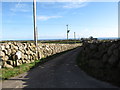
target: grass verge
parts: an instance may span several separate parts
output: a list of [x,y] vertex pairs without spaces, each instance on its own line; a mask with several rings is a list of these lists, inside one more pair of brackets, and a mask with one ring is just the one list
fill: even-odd
[[13,77],[25,72],[30,70],[32,68],[38,63],[42,60],[36,60],[35,62],[29,63],[24,64],[17,67],[11,68],[12,69],[6,68],[2,68],[0,72],[1,73],[2,73],[0,77],[1,78],[3,79],[1,80],[5,80],[11,77]]
[[[0,71],[1,75],[0,76],[1,80],[5,80],[11,78],[9,77],[13,77],[28,71],[38,66],[39,65],[51,60],[69,51],[74,50],[72,49],[59,53],[55,54],[51,56],[49,56],[45,58],[43,58],[39,60],[35,60],[35,62],[24,64],[21,65],[17,67],[15,67],[11,69],[6,68],[2,68]],[[75,49],[75,48],[74,47],[74,49]]]
[[108,68],[105,66],[101,68],[89,67],[89,65],[87,64],[89,64],[88,60],[85,60],[86,55],[85,57],[84,53],[80,52],[78,55],[76,60],[77,64],[80,68],[82,70],[87,74],[91,76],[92,77],[96,78],[96,79],[110,83],[113,85],[120,87],[120,77],[119,79],[120,75],[120,70],[116,68],[109,68],[108,66]]

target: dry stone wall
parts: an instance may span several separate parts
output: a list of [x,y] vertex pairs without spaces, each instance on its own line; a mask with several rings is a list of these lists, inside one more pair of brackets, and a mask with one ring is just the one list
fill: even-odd
[[84,43],[83,46],[82,50],[81,53],[82,51],[82,56],[84,61],[88,67],[95,68],[120,68],[120,53],[119,55],[120,49],[120,40],[116,40],[118,41],[101,42],[91,43]]
[[12,68],[23,64],[25,63],[29,63],[33,62],[38,59],[44,58],[51,55],[62,52],[67,50],[72,49],[76,47],[80,46],[80,44],[46,44],[48,43],[44,44],[40,43],[38,45],[37,51],[38,49],[38,55],[36,55],[36,48],[34,44],[32,43],[19,43],[13,42],[10,42],[6,43],[1,43],[0,46],[0,67]]

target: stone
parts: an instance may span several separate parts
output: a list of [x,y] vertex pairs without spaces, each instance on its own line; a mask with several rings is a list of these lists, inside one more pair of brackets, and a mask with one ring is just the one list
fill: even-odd
[[26,64],[26,60],[22,60],[23,65],[25,62]]
[[112,53],[113,49],[117,49],[117,45],[116,44],[112,44],[108,49],[108,52],[107,52],[109,56],[112,55],[113,51]]
[[18,59],[22,58],[21,53],[20,51],[17,51],[15,55],[16,55]]
[[31,62],[34,62],[34,60],[31,60]]
[[114,49],[113,52],[113,53],[117,58],[118,56],[118,49]]
[[118,49],[120,50],[120,45]]
[[27,43],[27,44],[28,49],[31,45],[30,43]]
[[75,44],[77,45],[73,45],[69,44],[68,45],[64,44],[52,44],[46,43],[48,44],[42,44],[40,43],[38,47],[38,58],[37,59],[37,57],[35,53],[35,47],[34,43],[23,43],[9,42],[11,43],[6,43],[0,44],[1,45],[0,48],[0,56],[2,57],[1,60],[2,61],[7,62],[8,66],[10,65],[14,66],[18,66],[18,65],[23,63],[24,62],[30,63],[30,62],[38,59],[39,57],[40,60],[43,57],[49,56],[54,54],[57,53],[73,48],[80,45]]
[[10,47],[9,44],[6,44],[5,47],[7,49],[11,48]]
[[16,46],[13,47],[15,48],[13,49],[18,50],[18,47]]
[[19,45],[18,50],[22,51],[23,50],[23,46],[20,46]]
[[28,51],[26,51],[26,54],[29,55],[31,54],[31,52],[28,48]]
[[27,47],[26,43],[25,42],[23,45],[24,45],[24,51]]
[[25,53],[25,52],[24,48],[23,50],[18,50],[22,52],[20,53]]
[[0,46],[1,48],[1,50],[5,50],[5,46]]
[[3,52],[7,55],[8,55],[8,51],[7,50],[3,50]]
[[111,48],[109,48],[107,52],[107,53],[109,56],[113,54],[111,53],[113,53]]
[[85,51],[86,53],[90,53],[91,52],[89,48],[87,47],[86,46]]
[[28,60],[27,59],[28,63],[32,63],[30,62],[32,61]]
[[106,49],[105,44],[100,44],[102,45],[99,45],[98,49],[100,52]]
[[2,56],[0,56],[0,69],[2,68],[3,62],[2,64],[3,59],[2,61]]
[[30,47],[35,47],[35,44],[33,43],[29,44],[32,46]]
[[97,60],[101,58],[102,58],[103,54],[102,50],[101,52],[97,52],[93,54],[95,55],[93,57],[97,59]]
[[32,55],[30,55],[30,60],[33,60]]
[[115,45],[114,42],[110,47],[111,51],[112,50],[118,47],[116,43]]
[[20,66],[22,64],[19,59],[18,61],[17,59],[16,63],[17,65],[15,66]]
[[109,59],[108,61],[110,65],[114,65],[117,64],[118,59],[119,58],[114,55],[112,55]]
[[11,49],[7,49],[7,55],[11,55],[12,52]]
[[13,61],[11,60],[7,60],[6,63],[13,66]]
[[14,54],[12,57],[12,58],[14,61],[18,60],[18,56]]
[[22,60],[16,60],[14,61],[13,62],[13,66],[16,67],[22,64],[21,63],[20,61]]
[[120,61],[118,64],[118,68],[120,69]]
[[88,51],[84,53],[86,57],[86,58],[90,59],[94,57],[95,59],[94,55],[95,57],[95,55],[94,51],[88,50]]
[[103,63],[106,63],[108,61],[109,57],[107,54],[104,54],[102,59]]
[[24,53],[21,53],[21,59],[24,60]]
[[13,56],[16,52],[16,50],[15,49],[11,49],[11,53]]
[[41,52],[38,52],[38,59],[41,59]]
[[27,60],[28,60],[28,59],[27,55],[24,55],[24,59]]
[[36,60],[36,55],[34,53],[33,58],[33,60]]
[[1,56],[1,60],[3,61],[7,61],[9,58],[7,55],[5,56]]
[[31,59],[30,55],[27,55],[29,61]]
[[3,57],[6,62],[9,58],[7,55]]
[[41,52],[41,58],[45,58],[45,57]]
[[12,43],[15,45],[17,45],[17,43],[15,42]]
[[88,63],[89,67],[96,68],[102,68],[103,67],[103,63],[99,60],[92,59],[88,61]]
[[8,45],[11,45],[13,43],[9,42],[8,41]]
[[5,53],[2,51],[0,51],[0,56],[5,56]]
[[8,68],[12,68],[14,67],[10,65],[5,62],[4,63],[3,67]]

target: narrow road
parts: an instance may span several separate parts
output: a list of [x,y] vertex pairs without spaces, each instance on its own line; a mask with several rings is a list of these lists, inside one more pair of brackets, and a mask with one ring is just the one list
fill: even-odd
[[77,55],[81,49],[80,47],[79,47],[75,49],[59,56],[55,58],[54,59],[47,62],[33,69],[26,73],[20,75],[16,77],[14,77],[8,80],[3,81],[2,87],[5,88],[114,88],[116,87],[109,84],[95,79],[89,76],[81,70],[80,69],[76,64],[76,59]]

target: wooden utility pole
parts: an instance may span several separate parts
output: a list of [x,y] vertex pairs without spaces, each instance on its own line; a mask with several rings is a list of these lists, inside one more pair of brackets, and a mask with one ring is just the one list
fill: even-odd
[[68,42],[68,33],[71,31],[69,30],[68,29],[68,25],[66,25],[67,27],[67,44]]
[[37,33],[38,33],[37,30],[36,17],[36,0],[33,0],[33,15],[34,27],[34,41],[36,48],[36,59],[38,59],[38,51],[37,38],[38,38]]
[[68,25],[66,25],[67,27],[67,42],[68,40]]
[[36,0],[33,0],[33,15],[34,27],[34,42],[37,47],[37,31],[36,18]]
[[76,33],[74,31],[74,38],[76,44]]

